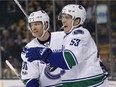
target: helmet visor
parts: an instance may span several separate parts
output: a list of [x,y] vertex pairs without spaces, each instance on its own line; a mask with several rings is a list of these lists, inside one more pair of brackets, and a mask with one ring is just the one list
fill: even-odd
[[62,21],[60,20],[62,20],[62,15],[63,15],[61,11],[58,16],[58,20]]
[[[69,14],[67,14],[60,12],[58,16],[58,20],[60,20],[61,21],[63,17],[64,16],[68,15],[72,17],[71,18],[73,17]],[[66,16],[66,18],[67,18],[67,17]]]

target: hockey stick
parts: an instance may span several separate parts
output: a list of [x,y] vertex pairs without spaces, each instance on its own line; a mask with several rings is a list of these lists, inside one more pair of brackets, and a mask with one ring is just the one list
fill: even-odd
[[[16,70],[7,59],[5,62],[9,67],[15,74],[19,79],[20,80],[23,82],[23,79],[22,81],[21,77]],[[24,82],[23,84],[25,85]]]
[[[23,13],[26,17],[28,20],[28,15],[24,10],[18,1],[19,0],[14,0],[14,1]],[[29,30],[31,30],[29,26],[27,26]]]
[[28,19],[28,15],[27,14],[22,7],[18,1],[19,0],[14,0],[14,1],[18,6],[20,9],[24,14]]
[[16,69],[12,66],[8,60],[5,61],[5,62],[9,67],[15,74],[22,82],[21,76],[17,73]]

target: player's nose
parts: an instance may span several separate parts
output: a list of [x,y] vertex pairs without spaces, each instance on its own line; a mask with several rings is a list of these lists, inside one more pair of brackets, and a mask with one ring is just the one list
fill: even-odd
[[66,18],[63,18],[62,20],[62,24],[66,24],[67,21]]
[[32,30],[36,30],[36,27],[34,26],[32,26]]

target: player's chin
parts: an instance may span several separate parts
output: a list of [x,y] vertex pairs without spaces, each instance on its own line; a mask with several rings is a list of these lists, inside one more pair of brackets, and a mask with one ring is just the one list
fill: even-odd
[[69,31],[68,26],[66,29],[65,27],[63,31],[66,33],[70,32]]
[[34,33],[33,34],[34,37],[38,37],[38,34]]

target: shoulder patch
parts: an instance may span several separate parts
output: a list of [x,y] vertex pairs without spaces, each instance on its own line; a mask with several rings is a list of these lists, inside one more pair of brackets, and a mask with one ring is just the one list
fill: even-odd
[[82,30],[77,30],[73,31],[74,36],[76,34],[84,34],[84,31]]

